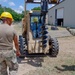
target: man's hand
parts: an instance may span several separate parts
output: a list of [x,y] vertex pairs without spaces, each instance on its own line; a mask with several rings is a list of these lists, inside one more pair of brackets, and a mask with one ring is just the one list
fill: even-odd
[[16,50],[16,54],[17,56],[21,56],[21,54],[19,50],[19,45],[17,36],[14,36],[14,42]]
[[18,56],[22,56],[21,55],[20,51],[16,51],[16,55]]

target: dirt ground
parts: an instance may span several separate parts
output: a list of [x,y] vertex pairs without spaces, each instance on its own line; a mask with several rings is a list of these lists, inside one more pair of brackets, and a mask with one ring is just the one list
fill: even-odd
[[[29,58],[21,59],[17,60],[19,61],[19,66],[18,75],[75,75],[75,36],[71,36],[69,37],[57,38],[59,43],[59,53],[57,57],[56,58],[48,57],[50,56],[42,57],[37,57],[31,58],[33,57]],[[21,31],[21,27],[15,26],[14,27],[18,33],[19,35]]]

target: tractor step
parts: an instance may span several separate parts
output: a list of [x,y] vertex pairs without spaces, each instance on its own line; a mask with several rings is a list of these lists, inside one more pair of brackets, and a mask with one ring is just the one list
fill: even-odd
[[47,54],[41,53],[34,53],[25,55],[27,57],[43,57],[47,56]]
[[33,53],[29,54],[27,51],[21,56],[28,57],[44,57],[48,55],[50,54],[48,52],[47,54],[41,53]]

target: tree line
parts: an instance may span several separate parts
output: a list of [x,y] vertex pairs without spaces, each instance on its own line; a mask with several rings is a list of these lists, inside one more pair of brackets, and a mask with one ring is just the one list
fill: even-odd
[[14,21],[21,21],[24,16],[24,12],[20,13],[15,12],[15,11],[10,8],[0,6],[0,15],[3,14],[1,13],[5,11],[11,13],[14,19]]
[[[14,21],[21,21],[22,19],[23,17],[24,19],[24,11],[21,12],[23,13],[18,13],[13,10],[13,9],[6,7],[2,7],[0,4],[0,15],[3,14],[1,13],[5,11],[11,13],[14,19]],[[40,7],[35,7],[31,10],[40,10]],[[29,12],[27,9],[27,14]]]

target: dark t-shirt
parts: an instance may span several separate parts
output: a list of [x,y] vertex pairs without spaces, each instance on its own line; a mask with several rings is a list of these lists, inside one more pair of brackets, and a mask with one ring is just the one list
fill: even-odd
[[10,26],[6,24],[2,24],[1,26],[0,24],[0,50],[9,50],[13,49],[13,39],[16,34],[16,33],[13,27]]

